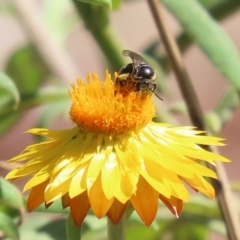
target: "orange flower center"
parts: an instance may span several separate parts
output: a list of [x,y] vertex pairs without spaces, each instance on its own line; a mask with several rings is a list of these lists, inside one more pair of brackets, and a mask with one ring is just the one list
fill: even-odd
[[[155,116],[155,110],[152,101],[152,95],[150,94],[143,95],[143,93],[130,92],[125,98],[120,94],[114,95],[114,83],[111,79],[110,75],[106,70],[106,77],[105,81],[99,81],[97,74],[89,75],[87,77],[88,84],[84,84],[82,80],[78,78],[77,84],[72,84],[72,90],[69,90],[72,102],[70,113],[72,120],[81,128],[89,132],[100,133],[109,135],[112,134],[120,134],[141,129]],[[115,78],[118,76],[115,73]]]

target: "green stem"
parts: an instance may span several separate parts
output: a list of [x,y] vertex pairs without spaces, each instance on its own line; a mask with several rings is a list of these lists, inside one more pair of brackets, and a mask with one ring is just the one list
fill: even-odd
[[113,30],[110,26],[103,28],[101,32],[92,32],[92,34],[100,47],[104,55],[108,61],[109,62],[110,70],[113,71],[117,71],[126,64],[126,61],[121,54],[123,47],[121,47],[121,44],[117,43],[120,41],[116,41],[116,35]]
[[125,240],[126,238],[126,223],[127,219],[126,212],[125,212],[120,220],[117,224],[112,223],[110,219],[108,218],[107,220],[108,225],[107,223],[108,232],[108,240]]
[[[109,16],[107,8],[100,6],[86,3],[76,0],[72,0],[77,12],[81,18],[84,22],[86,27],[90,32],[96,41],[99,47],[108,61],[111,71],[118,71],[121,67],[125,65],[125,61],[121,53],[122,51],[122,45],[120,42],[118,37],[111,27],[109,19]],[[121,49],[121,51],[118,50]]]
[[77,227],[75,224],[73,219],[72,218],[71,214],[69,214],[67,220],[66,225],[66,229],[67,239],[70,240],[80,240],[81,238],[81,227]]
[[125,212],[120,220],[117,224],[113,224],[110,219],[107,219],[108,223],[107,227],[108,229],[108,240],[125,240],[126,238],[126,232],[127,222],[129,219],[134,210],[131,204],[129,204]]
[[[30,108],[34,106],[40,105],[53,103],[61,101],[69,101],[69,96],[65,88],[63,87],[54,87],[50,89],[43,88],[39,89],[38,92],[31,96],[23,95],[21,97],[21,101],[19,105],[17,110],[14,112],[20,112],[26,109]],[[12,103],[10,101],[8,106],[8,104],[7,102],[5,106],[1,106],[2,108],[0,114],[0,119],[12,113],[12,109],[9,105]]]

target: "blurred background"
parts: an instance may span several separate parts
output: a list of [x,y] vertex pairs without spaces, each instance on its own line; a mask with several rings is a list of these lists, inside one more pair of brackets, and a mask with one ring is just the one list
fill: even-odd
[[[57,1],[31,0],[0,0],[0,71],[4,72],[14,80],[20,92],[21,100],[24,104],[19,103],[20,108],[16,109],[12,113],[8,112],[0,117],[1,132],[0,145],[0,159],[2,163],[19,153],[29,144],[37,139],[23,132],[34,127],[46,127],[56,129],[62,129],[74,126],[68,116],[69,100],[67,96],[67,91],[71,83],[77,78],[84,78],[88,72],[94,72],[104,77],[106,68],[112,73],[120,69],[121,61],[125,64],[131,60],[123,58],[118,63],[114,65],[115,57],[111,58],[111,51],[106,56],[104,44],[99,43],[104,39],[98,39],[97,34],[91,31],[87,21],[83,16],[79,18],[77,10],[70,0]],[[128,49],[143,54],[154,66],[159,63],[157,56],[164,56],[165,52],[163,47],[159,40],[159,36],[147,2],[143,1],[123,1],[120,7],[108,13],[108,30],[120,56],[123,49]],[[198,45],[194,43],[189,45],[183,52],[183,58],[206,116],[212,116],[222,97],[229,88],[230,84],[228,79],[214,65],[208,55],[203,52]],[[227,120],[223,125],[217,120],[211,120],[211,129],[217,129],[215,134],[226,139],[227,145],[219,149],[220,153],[233,161],[224,165],[229,179],[235,191],[239,191],[240,171],[240,110],[235,106],[228,114]],[[169,73],[163,66],[158,66],[159,80],[159,94],[164,99],[163,103],[156,98],[157,111],[161,118],[161,111],[167,111],[171,117],[171,121],[180,125],[191,124],[182,104],[183,100],[173,73]],[[236,50],[240,51],[240,12],[238,7],[219,19],[219,24],[235,45]],[[178,20],[166,7],[164,10],[167,24],[175,38],[185,31]],[[50,229],[38,231],[38,236],[32,235],[24,223],[20,228],[21,234],[29,233],[28,238],[21,239],[49,239],[64,239],[66,238],[46,233]],[[87,221],[88,227],[97,231],[105,224],[100,223],[90,217]],[[201,237],[197,239],[226,239],[224,229],[216,234],[211,229],[210,238]],[[136,234],[133,223],[130,227],[131,235],[130,239],[140,239],[140,235]],[[4,108],[15,105],[10,101],[6,104],[4,99],[0,98],[0,107]],[[86,231],[86,239],[104,239],[101,235],[97,238]],[[9,170],[8,168],[0,168],[0,174],[4,177]],[[35,94],[42,88],[43,97],[36,98]],[[166,239],[149,235],[143,239]],[[92,21],[99,22],[99,15],[92,16]],[[204,1],[200,1],[205,8],[212,9]],[[157,233],[157,223],[150,228]],[[218,5],[221,1],[216,0],[211,2]],[[16,182],[21,187],[25,181]],[[203,37],[208,39],[208,33]],[[30,219],[36,214],[30,214]],[[110,46],[110,41],[105,44]],[[62,225],[56,224],[57,228]],[[164,72],[164,77],[160,72]],[[219,229],[224,227],[219,225]]]

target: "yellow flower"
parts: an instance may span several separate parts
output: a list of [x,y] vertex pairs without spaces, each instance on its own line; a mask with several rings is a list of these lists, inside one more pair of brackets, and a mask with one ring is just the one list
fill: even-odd
[[61,198],[63,207],[69,207],[76,225],[81,225],[90,207],[99,219],[107,214],[113,223],[117,223],[125,211],[128,204],[131,204],[146,225],[150,225],[156,216],[159,198],[177,218],[181,212],[183,203],[189,201],[189,193],[186,187],[188,185],[210,197],[214,197],[214,189],[204,177],[216,178],[216,173],[200,164],[202,160],[214,164],[214,161],[230,161],[217,154],[206,151],[198,145],[223,145],[222,139],[204,135],[193,127],[174,127],[168,124],[151,122],[155,112],[151,94],[137,93],[133,92],[124,98],[121,94],[114,95],[114,84],[107,71],[105,81],[99,81],[97,75],[88,75],[86,84],[81,80],[72,85],[72,90],[69,91],[72,101],[70,116],[77,126],[72,129],[58,131],[46,129],[32,129],[27,132],[46,137],[44,142],[28,146],[23,152],[9,161],[12,162],[25,162],[22,166],[11,171],[6,178],[13,180],[28,176],[32,177],[24,186],[24,191],[31,189],[27,204],[30,212],[44,202],[48,206],[57,199]]

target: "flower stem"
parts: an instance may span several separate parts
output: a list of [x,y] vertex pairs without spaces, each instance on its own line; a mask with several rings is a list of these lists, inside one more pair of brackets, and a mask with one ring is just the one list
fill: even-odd
[[125,240],[126,238],[126,230],[127,222],[129,219],[134,210],[134,209],[131,204],[129,204],[125,212],[120,220],[117,224],[112,223],[110,219],[107,219],[108,223],[107,228],[108,226],[108,240]]
[[71,212],[68,216],[66,224],[66,228],[67,238],[69,240],[80,240],[81,238],[81,227],[77,227],[74,222],[73,217],[72,219]]
[[122,47],[119,39],[117,35],[111,27],[109,17],[109,11],[105,7],[92,4],[86,3],[76,0],[71,0],[75,6],[77,12],[84,22],[86,27],[92,35],[97,43],[99,47],[108,61],[110,69],[114,71],[118,71],[125,63],[124,57],[122,56],[121,51],[118,50],[123,48]]
[[127,217],[126,212],[125,212],[120,220],[117,224],[112,223],[110,219],[109,218],[107,219],[108,223],[107,225],[108,231],[108,240],[125,240],[126,238],[126,225]]
[[98,32],[92,32],[92,34],[100,47],[105,56],[109,62],[109,66],[112,71],[117,71],[122,67],[125,65],[125,61],[122,55],[120,50],[119,52],[119,49],[123,49],[120,42],[116,36],[116,33],[113,31],[115,30],[110,27],[112,26],[106,26],[102,31]]
[[[148,0],[149,6],[154,18],[158,30],[166,49],[171,64],[184,98],[185,99],[190,117],[194,125],[200,129],[205,130],[206,129],[203,117],[203,113],[194,89],[187,71],[185,67],[179,50],[172,36],[169,31],[162,14],[162,8],[160,0]],[[222,165],[218,163],[218,168],[210,164],[206,165],[211,169],[217,172],[218,178],[221,181],[211,181],[214,187],[217,195],[219,207],[221,211],[228,232],[228,236],[229,240],[239,240],[240,238],[238,217],[237,212],[234,208],[230,189],[228,180],[226,174]],[[208,147],[204,147],[210,151],[215,151],[215,149]]]

